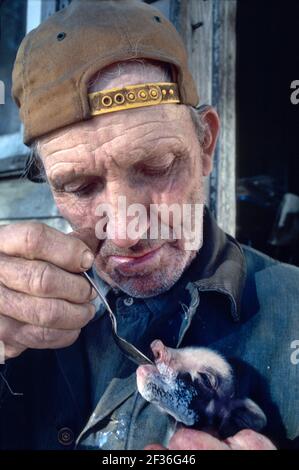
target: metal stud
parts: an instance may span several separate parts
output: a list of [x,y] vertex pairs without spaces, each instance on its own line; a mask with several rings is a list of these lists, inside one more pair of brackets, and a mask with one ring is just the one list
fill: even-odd
[[120,105],[124,103],[125,99],[124,95],[120,93],[117,93],[114,97],[114,101],[115,103]]
[[128,101],[132,102],[136,100],[136,96],[134,92],[129,92],[127,95],[127,97]]
[[106,95],[102,98],[102,102],[103,106],[107,107],[111,106],[112,102],[112,98],[110,96]]
[[144,90],[142,90],[138,92],[138,97],[142,100],[146,100],[148,95],[147,96],[147,92]]
[[157,99],[158,97],[158,93],[156,89],[151,89],[150,91],[150,95],[153,99]]

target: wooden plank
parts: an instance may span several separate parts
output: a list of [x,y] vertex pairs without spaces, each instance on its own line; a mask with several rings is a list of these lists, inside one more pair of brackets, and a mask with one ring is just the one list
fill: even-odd
[[[200,104],[211,104],[212,100],[212,9],[212,2],[193,0],[182,0],[181,5],[181,25],[180,32],[186,45],[189,59],[189,67],[197,85],[200,100]],[[207,205],[210,206],[210,181],[207,177],[205,180],[205,190]]]
[[209,104],[212,100],[212,63],[211,59],[212,49],[212,2],[203,1],[192,1],[190,6],[191,24],[191,50],[189,54],[191,61],[190,65],[193,76],[195,79],[198,86],[201,104]]
[[8,178],[1,180],[0,186],[0,225],[33,220],[45,223],[66,233],[72,230],[67,221],[61,217],[55,204],[52,194],[48,185],[33,183],[24,178]]
[[211,103],[212,97],[212,8],[212,2],[200,0],[182,0],[180,3],[180,20],[179,31],[182,37],[188,52],[189,64],[190,69],[197,85],[201,104]]
[[218,224],[228,233],[234,236],[236,229],[236,202],[235,187],[236,177],[235,173],[236,159],[236,110],[235,91],[236,69],[236,22],[237,0],[226,1],[220,0],[213,0],[213,72],[212,103],[219,113],[221,120],[221,132],[217,148],[215,154],[215,161],[214,168],[210,180],[210,197],[211,203],[214,202],[214,211]]
[[33,183],[24,178],[12,178],[10,179],[1,180],[0,189],[0,219],[5,219],[16,218],[20,219],[24,218],[33,217],[42,218],[55,217],[59,215],[58,211],[54,202],[52,194],[47,184],[41,184]]
[[215,155],[214,169],[210,177],[206,182],[206,192],[208,204],[218,223],[224,230],[232,235],[235,235],[236,213],[235,190],[236,129],[235,120],[235,79],[236,45],[235,25],[237,4],[237,0],[172,0],[173,4],[172,9],[177,11],[176,25],[184,41],[188,52],[190,69],[197,84],[200,97],[200,104],[212,104],[218,111],[221,121],[221,131]]
[[46,20],[46,19],[54,13],[55,13],[56,9],[56,0],[43,0],[42,5],[42,13],[41,15],[42,21]]

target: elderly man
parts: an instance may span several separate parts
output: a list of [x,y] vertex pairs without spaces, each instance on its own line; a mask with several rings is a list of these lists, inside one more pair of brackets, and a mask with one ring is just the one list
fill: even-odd
[[[24,124],[24,142],[32,147],[34,171],[50,185],[57,207],[75,231],[68,236],[39,223],[21,223],[0,228],[0,307],[0,338],[5,345],[6,363],[2,371],[1,394],[1,447],[39,449],[142,449],[146,446],[159,449],[166,444],[171,424],[169,416],[143,400],[136,389],[136,365],[124,356],[113,340],[109,316],[81,272],[88,270],[114,310],[120,335],[147,355],[152,341],[158,338],[169,346],[204,345],[221,352],[235,365],[238,392],[255,400],[267,415],[268,423],[262,435],[246,429],[223,441],[205,432],[181,428],[168,443],[170,449],[270,449],[295,445],[299,434],[299,367],[292,362],[292,345],[298,337],[298,269],[275,261],[247,247],[243,247],[219,229],[206,208],[202,210],[204,200],[203,179],[211,173],[212,159],[219,128],[219,117],[212,107],[197,108],[198,98],[193,80],[188,70],[186,53],[175,29],[157,10],[134,0],[74,1],[70,6],[49,19],[25,38],[19,50],[13,73],[13,94]],[[166,221],[160,213],[160,223],[169,227],[169,237],[151,236],[150,206],[161,204],[198,207],[200,211],[190,215],[191,226],[178,237],[173,236],[177,229],[173,216]],[[119,203],[124,197],[127,207],[137,203],[146,209],[146,217],[140,217],[138,231],[127,230],[134,217],[122,212]],[[194,243],[190,246],[185,242],[196,225]],[[13,396],[9,387],[23,395]],[[109,217],[102,207],[110,208]]]

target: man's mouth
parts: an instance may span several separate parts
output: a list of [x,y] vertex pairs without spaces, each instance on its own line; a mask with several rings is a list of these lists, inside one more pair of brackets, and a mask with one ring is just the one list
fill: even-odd
[[161,253],[162,246],[157,248],[138,256],[125,256],[111,255],[110,259],[112,262],[114,267],[120,272],[125,275],[135,273],[137,274],[141,272],[145,269],[148,270],[152,266],[154,267]]

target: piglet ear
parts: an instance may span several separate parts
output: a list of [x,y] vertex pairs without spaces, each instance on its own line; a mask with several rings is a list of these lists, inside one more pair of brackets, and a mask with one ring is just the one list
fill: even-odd
[[220,428],[220,434],[222,438],[226,438],[234,435],[238,432],[243,429],[250,429],[258,432],[266,426],[267,422],[266,416],[258,405],[250,399],[246,398],[247,399],[239,399],[231,400],[229,405],[229,409],[227,415],[223,419]]

